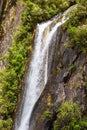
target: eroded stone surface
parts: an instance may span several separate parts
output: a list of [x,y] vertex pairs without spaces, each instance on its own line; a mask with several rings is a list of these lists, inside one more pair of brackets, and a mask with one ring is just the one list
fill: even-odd
[[[62,31],[61,27],[60,27],[57,32],[57,34],[55,38],[57,40],[52,40],[53,44],[50,46],[49,53],[49,61],[48,65],[49,79],[43,92],[41,96],[36,104],[34,109],[32,113],[30,124],[30,130],[51,130],[53,121],[55,120],[56,116],[56,111],[61,103],[66,100],[72,100],[76,102],[80,102],[82,104],[83,108],[83,110],[87,108],[86,106],[85,91],[85,80],[87,76],[87,68],[86,59],[86,55],[81,53],[82,52],[78,52],[72,48],[67,48],[65,45],[65,43],[69,37],[68,36],[67,31]],[[43,116],[44,112],[47,111],[48,109],[51,113],[52,111],[52,119],[49,120],[45,119],[44,121]],[[49,105],[48,104],[48,100],[47,100],[49,96],[48,96],[49,94],[51,99]],[[73,66],[71,65],[75,66],[75,69],[73,70],[68,67]],[[50,62],[51,61],[53,62]]]
[[[14,5],[11,5],[11,7],[9,7],[8,11],[7,11],[5,19],[2,21],[3,33],[4,33],[2,38],[0,42],[0,57],[4,56],[7,52],[9,47],[12,45],[12,40],[14,32],[16,32],[18,28],[17,28],[21,23],[21,15],[25,8],[21,3],[23,1],[19,0],[20,1],[16,2],[16,5],[12,4]],[[4,60],[0,60],[0,67],[1,71],[3,69],[5,69],[6,62]]]

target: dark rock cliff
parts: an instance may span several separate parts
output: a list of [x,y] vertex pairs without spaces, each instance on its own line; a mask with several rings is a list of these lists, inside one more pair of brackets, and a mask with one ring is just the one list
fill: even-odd
[[[75,102],[80,102],[80,103],[82,106],[84,113],[86,112],[86,89],[85,82],[87,75],[87,59],[86,55],[76,50],[72,47],[72,48],[66,46],[66,43],[69,37],[68,36],[67,31],[63,31],[62,27],[59,27],[57,31],[57,34],[55,34],[49,49],[49,57],[48,68],[49,76],[48,81],[42,94],[35,106],[35,107],[32,113],[30,124],[30,130],[51,130],[53,125],[53,123],[56,119],[56,115],[57,115],[56,111],[61,103],[64,101],[68,100],[72,100]],[[43,116],[45,111],[46,111],[49,110],[52,114],[52,118],[50,119],[44,119]]]

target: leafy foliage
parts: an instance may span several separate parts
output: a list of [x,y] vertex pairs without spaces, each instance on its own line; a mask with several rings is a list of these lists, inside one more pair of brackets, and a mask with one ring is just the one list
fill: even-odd
[[69,19],[67,23],[65,23],[65,27],[66,25],[68,29],[68,31],[70,38],[68,42],[69,45],[70,43],[70,47],[72,47],[83,52],[84,53],[86,53],[87,51],[87,1],[83,0],[76,0],[77,4],[78,4],[76,8],[72,9],[68,15],[69,15]]
[[48,118],[48,119],[52,118],[52,113],[48,110],[43,113],[43,118]]
[[76,70],[76,66],[72,64],[72,66],[71,64],[68,68],[68,71],[72,72]]
[[57,118],[57,119],[54,123],[54,125],[53,130],[83,130],[84,129],[85,130],[87,127],[87,118],[84,117],[83,119],[82,115],[81,108],[79,104],[78,103],[74,103],[71,101],[67,102],[67,101],[63,103],[61,103],[63,104],[59,107],[57,113],[58,111]]
[[75,48],[81,50],[79,51],[86,52],[87,50],[87,26],[83,25],[85,26],[81,27],[75,28],[77,27],[72,27],[70,26],[68,30],[71,40],[70,41]]

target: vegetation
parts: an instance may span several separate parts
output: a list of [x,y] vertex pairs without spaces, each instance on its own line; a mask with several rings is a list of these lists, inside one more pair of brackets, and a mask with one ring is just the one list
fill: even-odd
[[[32,42],[33,38],[33,32],[37,23],[44,21],[50,18],[56,14],[60,10],[57,5],[58,5],[58,2],[54,1],[49,1],[42,0],[44,1],[39,1],[39,0],[34,2],[29,0],[26,0],[25,3],[27,5],[25,5],[27,9],[26,10],[22,15],[21,21],[21,25],[15,35],[14,34],[13,42],[12,46],[9,48],[7,56],[1,57],[6,60],[7,64],[6,69],[2,72],[1,70],[0,75],[0,96],[0,107],[1,105],[0,111],[0,115],[2,118],[2,120],[0,120],[0,129],[3,130],[7,129],[7,130],[11,129],[12,125],[12,122],[13,114],[16,108],[17,100],[18,102],[18,97],[20,97],[20,93],[19,95],[22,86],[20,85],[23,83],[22,78],[23,80],[23,75],[25,71],[26,66],[32,51],[32,46],[33,46]],[[8,4],[7,2],[6,6]]]
[[52,113],[48,110],[44,112],[43,115],[44,120],[46,118],[51,119],[52,117]]
[[80,104],[76,103],[74,103],[71,101],[68,102],[67,100],[66,102],[62,103],[60,107],[59,107],[57,112],[58,114],[57,113],[57,118],[55,122],[54,121],[53,130],[84,130],[82,129],[86,130],[87,128],[87,118],[83,117],[82,118],[82,113],[81,109]]
[[86,53],[87,51],[87,0],[78,0],[76,1],[78,5],[77,6],[77,7],[72,10],[70,10],[72,11],[68,14],[70,18],[66,24],[70,38],[68,42],[70,43],[67,43],[71,45],[69,46],[75,48],[75,49],[80,51],[84,53]]
[[68,71],[72,72],[76,70],[76,66],[72,64],[72,66],[71,64],[68,68]]
[[[22,87],[23,80],[23,76],[26,69],[27,64],[31,55],[32,49],[33,43],[32,45],[33,37],[33,33],[37,24],[37,23],[48,20],[58,13],[58,12],[66,10],[68,7],[77,3],[78,3],[78,7],[70,14],[70,18],[68,21],[66,27],[67,25],[68,32],[70,36],[70,41],[69,41],[76,49],[80,49],[81,51],[86,52],[87,50],[87,24],[87,4],[87,0],[34,0],[36,1],[30,0],[25,0],[26,11],[22,14],[21,23],[20,28],[19,26],[18,30],[14,36],[12,45],[9,49],[7,55],[2,58],[5,59],[7,63],[6,69],[5,70],[0,72],[0,107],[0,115],[2,118],[2,120],[0,120],[0,130],[10,130],[12,126],[12,120],[14,112],[15,112],[16,106],[18,99],[20,91]],[[81,114],[80,109],[77,104],[73,104],[70,102],[62,105],[58,111],[59,114],[58,119],[58,121],[60,117],[61,122],[59,126],[58,122],[57,122],[55,122],[56,127],[54,127],[54,130],[58,130],[56,129],[67,127],[65,128],[70,128],[75,126],[75,130],[76,129],[80,127],[82,128],[84,123],[84,129],[86,125],[86,121],[85,119],[81,120]],[[51,113],[46,111],[45,116],[47,117],[51,117]],[[62,122],[65,118],[69,121],[69,126],[67,126],[67,124],[66,119],[63,125]],[[63,109],[64,105],[66,109],[67,110],[64,109],[65,113],[63,111],[63,115],[62,112]],[[74,66],[72,66],[68,69],[73,70]],[[69,117],[69,113],[72,115]],[[66,114],[66,110],[68,111],[68,113],[67,112]],[[77,118],[77,114],[78,112],[78,116]]]
[[68,31],[71,39],[70,41],[72,46],[76,48],[74,49],[78,49],[78,50],[83,52],[86,53],[87,51],[87,25],[82,26],[84,27],[77,27],[79,28],[70,26],[69,27]]

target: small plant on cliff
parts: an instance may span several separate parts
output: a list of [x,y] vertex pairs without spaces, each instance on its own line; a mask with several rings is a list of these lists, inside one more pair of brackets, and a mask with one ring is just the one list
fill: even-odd
[[76,70],[76,66],[72,64],[72,66],[71,64],[68,68],[68,71],[72,72]]
[[44,119],[48,118],[48,119],[52,118],[52,113],[48,110],[43,113],[43,117]]

